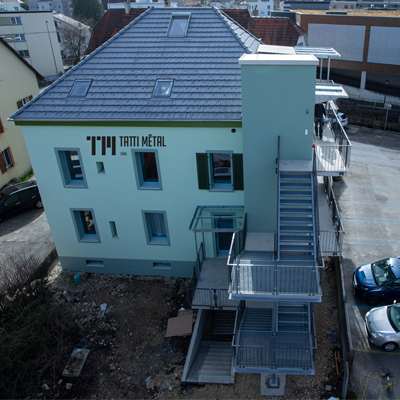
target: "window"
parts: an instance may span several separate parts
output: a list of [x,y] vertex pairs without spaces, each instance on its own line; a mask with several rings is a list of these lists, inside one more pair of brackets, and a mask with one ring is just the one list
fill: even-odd
[[0,168],[2,173],[4,173],[15,164],[14,161],[10,146],[3,151],[1,152],[0,161]]
[[97,173],[100,174],[105,174],[104,163],[102,162],[96,162]]
[[96,222],[95,222],[93,210],[89,209],[85,210],[78,210],[74,209],[71,210],[75,227],[79,241],[84,242],[101,242],[96,228]]
[[17,41],[25,41],[26,39],[25,40],[25,35],[23,34],[14,34],[14,40]]
[[71,91],[69,95],[69,97],[86,97],[87,93],[92,82],[91,80],[77,80],[74,84]]
[[206,153],[196,153],[198,180],[199,189],[212,190],[220,190],[225,191],[240,190],[244,190],[243,171],[243,154],[234,154],[231,152],[212,152],[210,151]]
[[118,235],[116,227],[115,221],[109,221],[111,232],[112,238],[118,239]]
[[104,267],[104,262],[101,260],[86,260],[86,265],[89,267]]
[[3,124],[1,120],[1,117],[0,120],[0,133],[4,133],[5,131]]
[[28,50],[19,50],[18,52],[19,56],[24,57],[22,58],[26,58],[30,57],[29,52]]
[[21,24],[22,24],[21,22],[21,18],[19,17],[11,17],[10,20],[12,25]]
[[153,265],[153,269],[166,270],[172,270],[171,263],[158,263],[154,262]]
[[58,42],[61,43],[61,37],[59,32],[58,31],[56,32],[57,36]]
[[26,104],[31,100],[33,99],[33,96],[31,95],[29,96],[28,96],[18,101],[17,102],[18,109],[22,107]]
[[168,233],[166,217],[166,213],[159,211],[142,211],[147,241],[147,244],[156,245],[169,245]]
[[138,189],[162,189],[160,175],[160,171],[158,158],[158,154],[157,150],[149,152],[137,151],[132,150],[135,171]]
[[153,97],[170,98],[172,89],[173,81],[171,80],[157,80],[156,83],[153,93]]
[[86,188],[87,186],[82,163],[79,149],[56,149],[56,153],[58,162],[60,169],[64,187],[81,187]]
[[182,37],[186,36],[188,28],[190,17],[190,13],[181,13],[179,14],[172,14],[168,30],[168,32],[167,36],[172,37]]

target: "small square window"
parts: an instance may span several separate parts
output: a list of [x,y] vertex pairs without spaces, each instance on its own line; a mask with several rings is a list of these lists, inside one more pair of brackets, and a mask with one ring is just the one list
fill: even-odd
[[63,181],[65,187],[87,187],[82,163],[80,153],[78,149],[65,149],[61,150],[56,148],[56,153]]
[[19,17],[11,17],[10,20],[12,25],[21,24],[21,18]]
[[30,57],[29,52],[28,50],[19,50],[18,53],[21,57],[25,58],[29,58]]
[[138,189],[162,189],[160,175],[160,171],[158,158],[158,154],[157,150],[149,152],[140,151],[136,151],[132,150],[134,162],[135,171],[138,187]]
[[170,98],[173,84],[173,80],[157,80],[154,90],[153,95],[153,97],[157,97]]
[[88,91],[92,82],[91,80],[77,80],[74,84],[69,95],[69,97],[86,97]]
[[159,212],[152,212],[142,211],[143,216],[144,220],[145,230],[147,239],[147,243],[153,245],[169,245],[169,241],[167,229],[166,213],[158,211]]
[[109,221],[110,227],[112,238],[118,239],[118,235],[116,227],[116,225],[115,221]]
[[77,232],[78,240],[82,242],[101,242],[96,228],[96,223],[94,218],[94,214],[93,210],[89,209],[85,210],[78,210],[74,209],[76,210],[71,210],[72,212],[74,224]]
[[167,36],[170,37],[185,37],[187,33],[190,18],[190,14],[186,13],[182,13],[178,14],[172,14],[169,27]]
[[104,163],[102,162],[96,162],[97,173],[101,174],[105,174]]
[[17,41],[25,41],[26,39],[25,40],[25,35],[23,34],[15,34],[14,36],[14,40]]

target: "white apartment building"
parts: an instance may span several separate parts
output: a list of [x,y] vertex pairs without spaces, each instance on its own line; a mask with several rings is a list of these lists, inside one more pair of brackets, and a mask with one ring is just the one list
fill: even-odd
[[28,11],[14,12],[4,11],[0,13],[0,34],[18,53],[22,57],[49,81],[56,79],[60,74],[62,75],[64,71],[53,15],[52,11],[39,12],[41,11]]
[[54,11],[58,13],[61,13],[67,16],[72,16],[71,9],[71,1],[67,0],[28,0],[29,8],[30,11]]
[[271,11],[273,11],[273,4],[274,4],[272,0],[247,0],[248,6],[248,8],[250,15],[255,16],[267,17],[271,16]]

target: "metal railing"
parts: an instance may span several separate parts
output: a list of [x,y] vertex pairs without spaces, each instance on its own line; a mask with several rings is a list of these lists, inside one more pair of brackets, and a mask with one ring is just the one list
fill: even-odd
[[313,225],[314,247],[315,261],[320,265],[322,257],[322,252],[320,252],[320,244],[319,239],[320,241],[319,233],[320,229],[319,222],[319,213],[318,190],[317,172],[316,163],[316,155],[315,153],[316,151],[314,147],[313,156],[313,160],[312,183],[313,203],[314,221]]
[[330,144],[324,145],[316,144],[317,166],[317,172],[337,172],[342,173],[348,170],[350,166],[350,155],[352,146],[350,141],[338,118],[336,111],[336,107],[332,101],[328,101],[326,108],[326,113],[331,129],[332,135],[335,141],[336,145]]
[[261,294],[270,296],[287,295],[297,295],[307,297],[308,301],[312,301],[311,297],[320,297],[321,293],[319,285],[319,275],[316,266],[312,265],[304,266],[303,265],[291,266],[277,264],[273,265],[237,265],[232,268],[232,280],[230,289],[232,294],[240,295],[249,294],[254,295]]
[[313,357],[313,348],[309,347],[298,347],[268,346],[264,347],[258,346],[252,346],[234,345],[234,359],[235,367],[240,368],[257,368],[280,369],[309,370],[314,368]]
[[193,294],[192,302],[191,303],[192,307],[206,307],[212,309],[235,308],[239,305],[239,300],[229,300],[229,296],[228,289],[223,289],[195,288]]
[[280,136],[278,136],[278,149],[276,162],[277,166],[276,170],[277,176],[277,232],[276,236],[277,240],[274,244],[274,256],[276,260],[279,260],[280,256],[280,188]]
[[234,265],[236,259],[243,250],[244,250],[246,241],[247,229],[247,214],[245,214],[245,217],[244,226],[243,230],[236,232],[233,233],[230,248],[228,255],[227,265],[230,266]]
[[189,295],[189,302],[191,303],[194,295],[200,274],[202,265],[205,257],[204,250],[204,244],[202,241],[196,255],[196,260],[193,269],[191,277],[189,281],[188,289]]

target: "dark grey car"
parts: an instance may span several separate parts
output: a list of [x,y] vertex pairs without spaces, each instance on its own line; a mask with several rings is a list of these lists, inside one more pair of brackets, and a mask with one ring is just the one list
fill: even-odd
[[0,192],[0,223],[5,218],[33,207],[40,209],[44,207],[39,192],[36,181],[32,180],[7,187]]

